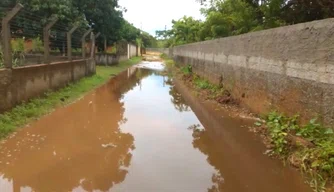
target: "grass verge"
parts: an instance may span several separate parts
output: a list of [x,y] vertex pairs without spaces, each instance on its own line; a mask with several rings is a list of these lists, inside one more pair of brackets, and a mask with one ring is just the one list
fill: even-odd
[[179,74],[184,82],[185,82],[190,86],[198,91],[201,95],[207,99],[215,100],[219,103],[224,104],[239,104],[237,103],[239,102],[232,98],[231,94],[228,90],[224,88],[222,84],[218,85],[213,84],[211,83],[207,80],[194,73],[191,65],[187,65],[182,67],[181,66],[177,66],[177,64],[165,54],[161,54],[160,56],[163,60],[170,72],[169,73],[170,76],[175,76],[173,75]]
[[61,89],[57,91],[52,92],[52,91],[45,93],[44,97],[32,99],[29,102],[23,103],[15,107],[11,110],[0,115],[0,140],[6,137],[18,128],[23,126],[31,121],[49,113],[55,108],[61,106],[67,105],[80,97],[84,94],[109,80],[112,74],[116,75],[118,74],[130,66],[138,63],[141,61],[141,57],[135,57],[129,60],[121,62],[119,65],[110,67],[101,66],[97,66],[96,70],[96,74],[90,77],[86,77]]
[[223,85],[224,84],[218,84],[220,85],[210,83],[209,81],[204,78],[201,77],[192,71],[192,67],[190,65],[186,65],[188,66],[181,67],[179,71],[180,72],[182,76],[182,80],[189,84],[192,87],[199,91],[203,98],[203,96],[207,99],[215,100],[216,101],[221,104],[238,104],[238,102],[234,99],[232,97],[229,90],[226,89]]

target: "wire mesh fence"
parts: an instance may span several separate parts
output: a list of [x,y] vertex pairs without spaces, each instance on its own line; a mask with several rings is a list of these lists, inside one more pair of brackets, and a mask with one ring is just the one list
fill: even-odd
[[[54,17],[47,18],[41,15],[36,15],[35,13],[28,11],[21,7],[16,8],[6,7],[0,7],[0,17],[1,23],[0,28],[1,32],[0,45],[0,68],[7,67],[11,68],[16,67],[39,64],[48,64],[53,62],[57,62],[77,59],[88,58],[93,55],[90,54],[93,48],[95,51],[95,44],[92,38],[91,31],[88,26],[83,26],[71,24],[66,24],[63,22],[58,22],[58,18]],[[75,28],[75,30],[70,30]]]

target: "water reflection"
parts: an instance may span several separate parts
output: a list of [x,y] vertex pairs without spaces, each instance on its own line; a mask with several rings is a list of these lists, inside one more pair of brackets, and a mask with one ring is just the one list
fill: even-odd
[[[229,120],[213,117],[218,111],[207,111],[193,98],[188,97],[185,91],[176,87],[170,78],[157,71],[148,70],[144,65],[142,69],[130,69],[74,104],[57,110],[20,131],[13,137],[0,146],[0,191],[44,192],[55,191],[59,192],[72,191],[123,191],[158,192],[167,191],[216,192],[227,191],[232,192],[303,191],[299,183],[284,179],[284,175],[278,172],[282,168],[263,158],[256,147],[245,147],[251,143],[245,134],[241,133],[239,125],[245,123],[234,119]],[[189,128],[191,132],[184,126],[194,124]]]
[[220,173],[219,167],[216,166],[220,164],[220,159],[216,157],[220,157],[216,154],[218,153],[213,146],[214,144],[212,140],[208,134],[206,130],[199,125],[193,125],[188,128],[188,129],[192,131],[193,140],[192,145],[193,143],[194,148],[198,149],[204,154],[207,156],[207,160],[210,164],[216,168],[217,172],[212,174],[212,187],[208,188],[207,192],[222,192],[223,190],[224,179],[221,172]]
[[[134,137],[129,133],[123,133],[119,126],[127,122],[124,116],[124,103],[120,101],[123,91],[130,89],[140,82],[136,77],[127,82],[125,86],[115,81],[100,88],[95,92],[76,103],[67,107],[58,109],[53,113],[30,125],[30,127],[21,130],[17,135],[1,145],[0,164],[0,173],[1,177],[0,186],[0,191],[18,191],[22,190],[27,191],[74,191],[78,190],[91,191],[95,190],[108,191],[114,185],[123,181],[128,173],[127,168],[131,165],[132,153],[135,149],[134,142]],[[119,77],[124,81],[126,73]],[[118,89],[122,85],[122,90]]]
[[229,117],[225,110],[218,110],[215,104],[198,102],[192,95],[181,89],[179,89],[186,101],[190,104],[192,109],[196,114],[202,125],[195,124],[189,127],[192,132],[193,141],[192,142],[193,147],[197,149],[206,156],[206,162],[216,169],[211,175],[211,186],[207,188],[208,192],[261,192],[265,192],[269,191],[273,192],[290,191],[292,192],[297,191],[310,192],[312,191],[303,181],[299,174],[293,170],[282,166],[281,162],[271,159],[262,153],[265,149],[263,144],[252,133],[248,132],[247,127],[255,123],[246,119]]
[[171,95],[171,101],[177,111],[178,110],[180,112],[186,112],[191,110],[189,105],[187,104],[186,103],[184,99],[173,84],[172,78],[168,77],[164,80],[165,84],[166,84],[170,86],[169,89],[169,95]]
[[[192,135],[184,126],[190,122],[195,123],[199,123],[198,119],[191,110],[177,110],[178,106],[187,106],[182,98],[175,88],[170,79],[162,73],[158,71],[149,71],[149,76],[142,75],[148,71],[145,69],[139,69],[136,75],[142,77],[140,84],[124,94],[123,100],[125,104],[125,116],[129,121],[121,127],[123,131],[131,133],[134,136],[136,149],[133,153],[133,158],[128,169],[129,173],[124,181],[116,185],[112,190],[116,192],[121,191],[133,191],[148,192],[155,191],[159,192],[166,191],[182,191],[201,192],[206,191],[207,187],[212,185],[211,176],[215,169],[205,161],[206,156],[192,146]],[[179,98],[178,102],[173,103],[173,98],[175,101]]]

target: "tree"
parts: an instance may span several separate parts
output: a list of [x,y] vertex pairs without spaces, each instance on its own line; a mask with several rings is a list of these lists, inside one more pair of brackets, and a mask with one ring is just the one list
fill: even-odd
[[166,31],[156,31],[158,37],[168,37],[167,43],[164,42],[165,46],[171,46],[205,40],[241,34],[253,31],[277,27],[285,25],[293,24],[334,17],[334,1],[324,0],[194,0],[206,6],[200,10],[207,19],[203,22],[194,21],[194,19],[188,17],[184,17],[177,21],[172,21],[173,25],[172,30]]
[[143,45],[143,47],[147,48],[148,47],[157,47],[157,41],[153,36],[146,32],[142,31],[141,32],[140,37],[142,41]]
[[184,16],[184,17],[177,21],[172,20],[173,25],[172,29],[165,32],[164,36],[165,35],[170,37],[169,41],[167,42],[167,46],[171,46],[195,42],[201,40],[199,34],[201,28],[202,22],[191,17],[188,17]]
[[[5,7],[9,8],[14,6],[18,2],[24,5],[24,16],[17,17],[15,23],[20,30],[17,30],[21,32],[23,31],[25,36],[33,38],[41,35],[41,33],[37,34],[36,32],[41,32],[44,25],[49,22],[48,19],[53,16],[59,17],[59,19],[55,27],[62,26],[62,32],[58,31],[52,32],[53,42],[56,44],[61,41],[62,42],[66,41],[66,36],[65,32],[69,30],[74,24],[80,24],[80,28],[76,31],[80,34],[83,34],[88,28],[92,28],[95,33],[100,32],[102,38],[97,38],[97,44],[100,50],[103,49],[104,41],[104,36],[109,45],[120,40],[125,40],[134,43],[140,35],[140,30],[136,28],[125,20],[122,15],[124,10],[118,4],[118,0],[56,0],[6,0],[1,0],[0,7]],[[80,45],[80,37],[73,40],[75,45]],[[35,18],[39,18],[27,23],[30,18]],[[0,8],[0,15],[5,13]]]
[[119,32],[120,32],[120,39],[122,39],[132,43],[136,43],[136,39],[140,36],[140,30],[135,27],[127,21],[123,19],[122,22],[121,28]]

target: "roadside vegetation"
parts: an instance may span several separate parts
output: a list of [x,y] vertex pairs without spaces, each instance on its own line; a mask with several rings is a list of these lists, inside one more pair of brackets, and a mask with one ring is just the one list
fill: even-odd
[[97,66],[96,70],[96,74],[90,77],[86,77],[82,79],[77,82],[69,84],[68,86],[57,91],[53,92],[52,91],[45,93],[44,97],[33,99],[28,102],[20,104],[11,110],[0,115],[0,140],[6,137],[17,129],[38,118],[49,113],[56,108],[62,106],[66,105],[76,100],[81,97],[86,93],[95,88],[101,85],[111,78],[112,75],[116,75],[118,74],[130,66],[138,63],[141,61],[141,57],[135,57],[131,59],[123,62],[118,65],[110,67],[102,66]]
[[[268,149],[265,153],[270,156],[281,159],[286,163],[297,168],[302,172],[310,186],[317,192],[322,192],[326,191],[326,185],[333,185],[334,177],[334,131],[330,127],[326,127],[318,123],[317,119],[315,118],[303,125],[300,123],[299,116],[288,117],[276,111],[274,111],[263,117],[261,121],[255,122],[256,132],[260,132],[264,137],[264,142]],[[199,76],[193,72],[192,67],[188,65],[181,67],[174,64],[177,72],[185,83],[189,85],[196,90],[203,96],[207,99],[215,100],[219,103],[224,104],[239,104],[231,95],[228,89],[221,85],[212,84],[207,80]],[[161,57],[166,61],[170,60],[166,55],[162,54]]]
[[325,191],[327,183],[333,183],[334,177],[334,133],[333,129],[324,126],[319,123],[316,118],[311,120],[305,125],[300,125],[298,114],[292,117],[288,117],[278,112],[275,111],[270,113],[263,119],[265,123],[259,122],[256,123],[257,126],[264,128],[268,135],[269,140],[268,145],[269,150],[266,152],[270,155],[278,157],[289,163],[291,165],[301,170],[308,178],[308,182],[314,191],[321,192]]
[[217,102],[227,104],[227,103],[234,104],[238,104],[238,101],[232,98],[232,97],[229,90],[225,88],[222,84],[218,85],[210,83],[209,81],[193,72],[191,65],[181,66],[176,66],[176,64],[173,59],[171,59],[165,54],[161,54],[160,56],[164,61],[164,62],[171,72],[170,75],[177,73],[181,76],[182,80],[200,92],[201,92],[202,96],[206,98],[207,99],[211,99],[217,101]]
[[209,99],[217,101],[218,103],[225,104],[238,104],[238,102],[234,99],[232,97],[229,90],[222,85],[224,84],[218,84],[220,85],[210,83],[209,81],[204,78],[201,77],[192,71],[192,67],[189,65],[188,65],[181,67],[180,70],[182,77],[183,81],[184,81],[200,92],[205,99]]
[[164,54],[164,53],[160,55],[161,59],[163,59],[165,64],[166,64],[167,67],[173,67],[175,64],[174,60],[169,58],[166,54]]
[[306,22],[322,19],[334,17],[334,5],[332,1],[326,0],[305,0],[301,1],[283,0],[193,0],[202,3],[201,13],[206,18],[203,20],[198,20],[192,17],[185,16],[177,20],[172,21],[173,25],[170,30],[164,30],[156,31],[156,34],[161,40],[156,44],[161,47],[169,47],[201,41],[208,40],[242,34],[250,32],[273,28],[283,26]]

